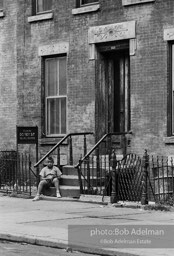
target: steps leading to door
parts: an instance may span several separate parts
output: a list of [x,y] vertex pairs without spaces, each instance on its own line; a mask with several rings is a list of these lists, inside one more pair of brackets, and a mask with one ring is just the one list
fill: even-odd
[[[72,166],[67,165],[62,167],[62,174],[63,174],[60,180],[60,192],[62,197],[80,198],[80,190],[78,176],[77,169]],[[52,187],[48,189],[44,189],[43,194],[47,196],[51,196],[56,197],[56,191],[55,187]]]

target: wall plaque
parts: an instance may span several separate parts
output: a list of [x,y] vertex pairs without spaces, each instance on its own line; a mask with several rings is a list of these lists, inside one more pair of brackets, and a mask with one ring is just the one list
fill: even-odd
[[170,28],[168,29],[164,29],[164,39],[165,41],[174,40],[174,28]]
[[118,40],[130,39],[135,38],[135,21],[130,21],[128,22],[118,23],[106,25],[91,27],[89,28],[88,35],[89,44],[105,42],[113,41]]

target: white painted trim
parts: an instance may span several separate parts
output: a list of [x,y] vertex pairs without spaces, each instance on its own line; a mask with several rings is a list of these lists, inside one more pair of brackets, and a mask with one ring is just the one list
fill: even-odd
[[81,14],[84,13],[92,12],[96,11],[100,9],[100,5],[98,4],[94,4],[92,5],[86,6],[78,8],[72,9],[72,14],[75,15]]
[[155,2],[155,0],[122,0],[122,5],[125,6],[137,4],[147,3],[151,2]]
[[52,13],[48,13],[32,16],[28,17],[28,21],[29,23],[34,22],[45,20],[52,19],[53,17],[53,13],[51,12]]

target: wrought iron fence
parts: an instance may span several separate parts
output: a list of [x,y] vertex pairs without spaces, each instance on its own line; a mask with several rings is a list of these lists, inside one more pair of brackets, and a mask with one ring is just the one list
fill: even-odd
[[13,151],[1,151],[0,154],[0,191],[3,192],[10,193],[14,191],[18,193],[25,193],[31,195],[31,189],[35,179],[33,178],[34,174],[31,169],[31,165],[30,156],[26,154],[18,154],[17,152]]
[[150,159],[151,179],[153,184],[154,192],[154,197],[156,202],[165,202],[173,204],[174,200],[174,159],[172,158],[161,156],[160,158],[159,156],[155,157],[152,156]]
[[86,159],[85,160],[82,164],[81,167],[81,185],[82,189],[81,189],[83,194],[103,195],[107,195],[110,194],[111,190],[111,185],[110,181],[111,173],[111,167],[110,162],[109,155],[104,155],[98,156],[92,155]]
[[82,190],[81,188],[83,194],[92,194],[106,196],[112,196],[113,193],[115,193],[118,200],[140,201],[142,193],[142,186],[143,174],[142,167],[141,158],[134,154],[128,154],[120,159],[116,158],[115,166],[113,166],[113,160],[111,155],[102,155],[98,156],[92,155],[83,161],[81,168],[81,182]]

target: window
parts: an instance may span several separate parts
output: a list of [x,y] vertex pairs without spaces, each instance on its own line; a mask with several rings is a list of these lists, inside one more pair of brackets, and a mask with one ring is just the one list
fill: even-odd
[[76,0],[77,2],[77,7],[82,7],[87,5],[91,5],[99,2],[99,0]]
[[37,9],[37,13],[40,13],[52,10],[52,0],[37,0],[37,4],[36,9]]
[[53,10],[52,9],[52,0],[32,0],[32,9],[33,9],[32,11],[33,15],[40,14],[45,12]]
[[172,44],[171,49],[171,54],[172,58],[171,59],[171,72],[172,70],[171,75],[171,132],[173,136],[174,134],[174,44]]
[[96,2],[98,2],[98,0],[81,0],[80,3],[81,1],[81,5],[85,5],[92,4]]
[[46,117],[46,135],[49,136],[53,136],[62,134],[66,134],[66,106],[67,96],[66,73],[66,56],[61,57],[49,58],[45,59],[45,95]]
[[4,9],[3,8],[3,0],[0,0],[0,10]]

